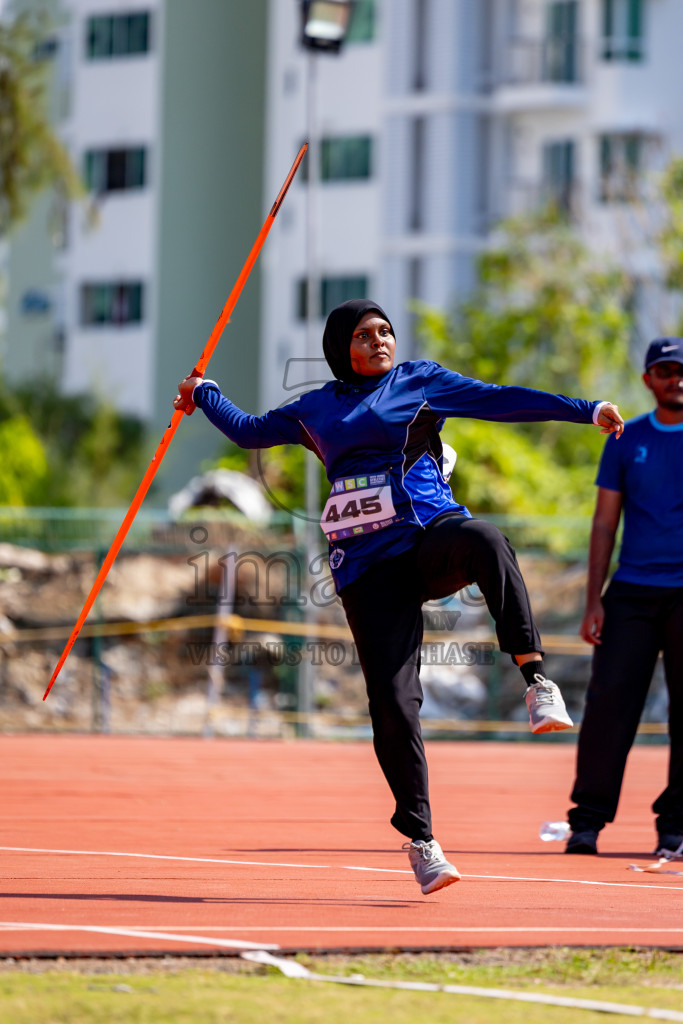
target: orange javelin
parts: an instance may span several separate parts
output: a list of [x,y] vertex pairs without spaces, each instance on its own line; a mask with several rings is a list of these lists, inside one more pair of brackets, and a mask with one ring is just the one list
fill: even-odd
[[[178,427],[185,414],[184,410],[176,410],[153,457],[101,567],[72,632],[53,673],[43,698],[45,700],[74,644],[92,606],[116,557]],[[291,183],[306,152],[308,144],[304,142],[262,227],[201,355],[192,372],[191,376],[203,376],[209,361],[234,308],[245,283],[258,256]]]

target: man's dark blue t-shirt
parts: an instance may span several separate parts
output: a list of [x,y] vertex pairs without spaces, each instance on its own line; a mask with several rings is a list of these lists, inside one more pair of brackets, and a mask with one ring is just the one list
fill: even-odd
[[610,436],[605,445],[596,481],[599,487],[621,492],[623,499],[624,528],[618,568],[613,578],[626,582],[655,586],[683,586],[683,425],[666,425],[659,422],[652,412],[627,422],[621,439]]

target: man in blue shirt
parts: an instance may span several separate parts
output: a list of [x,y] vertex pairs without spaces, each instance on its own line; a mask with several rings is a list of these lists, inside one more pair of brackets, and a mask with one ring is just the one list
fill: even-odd
[[[577,751],[577,774],[571,798],[576,804],[569,812],[571,831],[565,852],[596,855],[598,832],[615,817],[628,753],[633,743],[658,655],[662,651],[669,697],[670,756],[668,785],[653,804],[658,838],[656,853],[683,849],[683,527],[683,338],[665,337],[653,341],[647,350],[643,380],[657,402],[654,411],[629,421],[618,444],[612,436],[606,442],[597,478],[598,492],[590,545],[586,609],[580,631],[583,638],[594,647],[593,664]],[[622,511],[624,515],[624,529],[618,567],[603,597],[602,593]]]

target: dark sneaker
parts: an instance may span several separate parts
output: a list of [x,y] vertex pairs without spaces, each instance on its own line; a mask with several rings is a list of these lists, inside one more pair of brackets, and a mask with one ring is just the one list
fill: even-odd
[[529,722],[532,733],[543,733],[568,729],[572,727],[573,723],[567,712],[563,698],[557,685],[539,674],[534,674],[535,682],[526,689],[525,700],[529,714]]
[[568,838],[565,853],[572,854],[597,855],[597,841],[599,829],[586,829],[585,830],[572,832]]
[[428,894],[458,881],[461,876],[455,867],[447,861],[440,846],[436,840],[428,841],[419,840],[414,842],[404,844],[403,848],[408,850],[410,863],[423,894]]
[[672,858],[678,856],[683,856],[683,834],[677,833],[659,833],[657,847],[654,852],[656,856]]

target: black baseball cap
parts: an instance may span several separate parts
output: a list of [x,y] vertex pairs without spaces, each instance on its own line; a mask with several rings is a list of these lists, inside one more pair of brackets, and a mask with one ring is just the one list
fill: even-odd
[[660,362],[675,362],[683,364],[683,338],[675,337],[663,337],[653,340],[649,346],[645,358],[645,369],[647,370],[653,365]]

